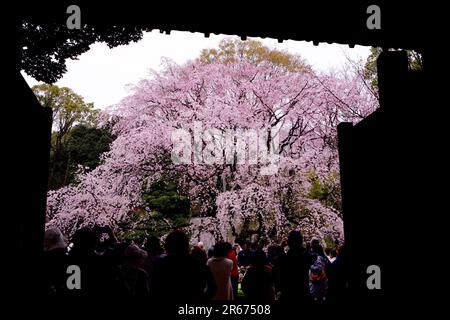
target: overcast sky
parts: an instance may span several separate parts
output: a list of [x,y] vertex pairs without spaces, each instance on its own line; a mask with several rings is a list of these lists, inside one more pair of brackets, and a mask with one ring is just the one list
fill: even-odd
[[[197,57],[202,49],[216,47],[222,38],[230,38],[229,36],[219,35],[212,35],[208,38],[199,33],[180,32],[172,31],[170,35],[162,34],[157,30],[145,34],[141,41],[124,46],[109,49],[106,44],[98,43],[92,45],[89,51],[79,56],[77,60],[67,60],[67,73],[55,84],[68,87],[84,97],[86,102],[93,102],[95,107],[101,109],[117,103],[129,93],[129,87],[140,80],[148,77],[150,69],[161,70],[161,57],[166,57],[180,64]],[[268,47],[287,51],[291,53],[300,54],[317,72],[326,71],[334,68],[338,69],[344,65],[347,60],[346,56],[356,60],[361,59],[366,59],[370,52],[370,47],[356,46],[351,50],[347,45],[329,44],[321,44],[314,46],[312,42],[286,41],[279,43],[273,39],[264,39],[254,38],[261,41]],[[30,86],[39,83],[32,78],[22,73]]]

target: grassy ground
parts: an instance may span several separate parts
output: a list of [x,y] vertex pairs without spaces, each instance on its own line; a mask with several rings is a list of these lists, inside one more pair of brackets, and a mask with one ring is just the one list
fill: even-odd
[[238,299],[240,300],[244,298],[245,296],[241,288],[241,284],[239,283],[238,287],[238,291],[237,298]]

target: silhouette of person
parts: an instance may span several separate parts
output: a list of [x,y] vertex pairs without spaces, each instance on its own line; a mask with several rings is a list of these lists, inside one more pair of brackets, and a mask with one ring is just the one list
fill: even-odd
[[252,245],[251,241],[247,240],[248,241],[245,241],[242,247],[242,249],[238,254],[238,265],[241,267],[247,267],[250,263],[250,259],[253,252],[252,247],[251,249]]
[[186,303],[202,301],[209,299],[215,294],[216,286],[212,280],[212,276],[207,266],[201,263],[200,261],[189,254],[189,239],[184,232],[177,230],[170,233],[165,240],[165,247],[167,254],[155,267],[151,284],[151,293],[152,299],[176,303]]
[[327,300],[327,304],[337,305],[341,305],[345,302],[347,291],[347,276],[345,264],[345,246],[342,246],[337,252],[336,258],[334,260],[328,267],[327,272],[328,281]]
[[88,295],[102,293],[106,292],[106,285],[110,279],[106,279],[105,274],[105,265],[104,260],[95,250],[99,241],[98,234],[88,227],[84,227],[77,230],[72,237],[73,246],[69,252],[69,264],[79,266],[82,274],[81,279],[81,290],[72,290],[74,294]]
[[66,289],[66,280],[67,276],[66,271],[68,265],[67,246],[61,231],[57,228],[53,228],[45,231],[44,237],[43,268],[43,279],[44,293],[49,294],[58,294],[64,292]]
[[337,256],[337,249],[335,248],[331,248],[330,250],[329,259],[330,263],[333,263],[335,260]]
[[280,300],[294,302],[298,305],[305,304],[309,304],[311,300],[309,290],[309,268],[314,261],[314,257],[302,247],[303,243],[303,237],[300,231],[291,231],[288,236],[288,243],[289,249],[287,253],[280,258],[279,265],[276,271],[277,288],[281,293]]
[[217,286],[217,290],[216,293],[212,299],[215,300],[233,300],[233,294],[231,280],[231,274],[233,267],[233,261],[227,258],[228,251],[228,247],[226,243],[221,242],[215,244],[214,249],[214,256],[207,261],[207,265],[209,266],[212,273]]
[[226,242],[225,244],[227,248],[227,258],[231,260],[233,263],[233,267],[231,273],[231,281],[234,299],[238,298],[237,297],[238,292],[239,276],[239,271],[238,266],[237,255],[235,250],[231,244],[231,243]]
[[275,293],[272,272],[272,268],[267,263],[267,257],[263,250],[257,250],[252,255],[249,268],[247,270],[242,282],[242,289],[245,295],[248,300],[260,303],[269,303],[275,301]]
[[119,266],[119,279],[121,287],[120,293],[123,295],[133,297],[145,297],[149,295],[149,280],[147,272],[142,267],[148,255],[147,252],[141,249],[136,245],[132,244],[127,247],[124,253],[124,259],[125,263]]
[[312,253],[315,257],[315,261],[310,268],[309,276],[310,280],[310,292],[313,299],[315,303],[322,303],[325,301],[326,293],[328,285],[328,281],[326,272],[329,265],[329,261],[324,252],[323,248],[318,239],[313,239],[311,242],[311,249]]
[[200,262],[202,265],[206,265],[208,258],[206,252],[202,249],[197,246],[195,246],[191,251],[191,256]]
[[284,249],[281,245],[273,245],[268,247],[267,255],[268,263],[273,267],[279,266],[278,265],[281,257],[285,254]]
[[155,236],[150,236],[146,241],[144,247],[147,253],[147,257],[143,263],[142,267],[147,273],[150,281],[152,281],[154,269],[157,264],[161,261],[164,250],[161,246],[160,239]]

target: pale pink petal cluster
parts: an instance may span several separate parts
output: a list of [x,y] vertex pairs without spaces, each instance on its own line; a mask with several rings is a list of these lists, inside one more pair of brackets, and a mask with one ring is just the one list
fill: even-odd
[[[283,205],[283,196],[289,191],[296,209],[304,213],[298,226],[307,234],[343,239],[342,222],[339,212],[307,197],[309,185],[308,176],[312,173],[323,179],[338,173],[337,124],[343,121],[357,122],[375,110],[379,104],[357,75],[320,75],[290,72],[268,62],[255,65],[245,61],[225,64],[221,63],[206,64],[191,62],[179,66],[167,60],[164,70],[137,84],[132,94],[123,100],[109,115],[114,118],[113,133],[116,137],[109,151],[102,156],[102,163],[92,171],[80,174],[78,185],[65,187],[48,193],[47,210],[48,225],[59,227],[70,235],[81,226],[99,224],[111,224],[117,226],[125,222],[137,208],[146,209],[141,199],[143,191],[149,189],[152,181],[170,177],[178,178],[180,191],[189,196],[194,217],[214,217],[223,238],[230,238],[240,232],[244,225],[262,232],[283,234],[286,228],[292,228]],[[203,130],[214,129],[221,133],[232,132],[264,131],[269,133],[265,140],[268,145],[275,145],[273,162],[243,163],[225,161],[221,163],[205,164],[200,156],[193,154],[191,163],[178,164],[171,160],[174,143],[171,137],[175,131],[182,129],[192,133],[199,122]],[[205,151],[205,142],[201,140],[199,145],[193,145],[193,150]],[[248,145],[243,147],[247,153],[252,147]]]

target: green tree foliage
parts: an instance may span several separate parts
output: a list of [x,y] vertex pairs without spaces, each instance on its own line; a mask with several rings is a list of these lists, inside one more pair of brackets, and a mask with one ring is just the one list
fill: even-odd
[[79,165],[88,170],[91,170],[98,166],[101,162],[100,155],[108,150],[113,138],[110,132],[107,128],[99,128],[81,124],[76,126],[71,131],[67,143],[67,148],[69,172],[69,183],[75,181],[75,175]]
[[55,134],[55,146],[60,147],[66,137],[68,132],[77,124],[84,124],[91,125],[95,124],[96,118],[98,114],[98,110],[95,110],[92,103],[85,103],[83,97],[75,93],[72,89],[65,87],[59,87],[55,85],[43,84],[32,86],[33,92],[43,107],[51,108],[53,112],[52,120],[53,126],[53,130]]
[[[176,178],[163,177],[161,180],[152,184],[150,191],[143,193],[142,197],[147,207],[146,210],[142,209],[137,209],[134,211],[131,224],[126,226],[122,226],[122,230],[127,230],[119,236],[125,240],[131,240],[138,243],[143,242],[147,236],[152,235],[159,237],[169,232],[173,229],[187,225],[191,216],[196,215],[196,209],[195,205],[190,203],[189,198],[181,193],[177,188]],[[245,60],[257,65],[265,61],[269,61],[280,67],[292,72],[312,72],[311,68],[300,56],[281,51],[268,48],[258,41],[252,40],[247,41],[223,39],[217,49],[203,49],[198,59],[202,63],[230,63],[241,60]],[[222,184],[222,180],[218,180],[218,184]]]
[[[132,41],[136,42],[142,39],[143,31],[151,31],[147,28],[134,26],[96,26],[88,24],[84,24],[80,30],[72,30],[68,29],[65,23],[43,22],[32,21],[32,19],[24,19],[20,31],[21,34],[19,43],[21,68],[36,80],[48,83],[54,83],[67,71],[66,62],[69,59],[75,59],[81,54],[89,50],[90,46],[94,43],[99,42],[104,42],[111,48],[121,45],[125,45]],[[61,13],[65,13],[65,8],[61,6]]]
[[46,84],[40,84],[32,87],[33,92],[43,107],[51,108],[53,112],[52,121],[53,122],[52,129],[51,146],[48,189],[57,189],[72,182],[75,175],[75,170],[79,164],[92,170],[97,164],[99,156],[102,152],[106,151],[111,141],[111,136],[107,130],[99,129],[95,128],[99,111],[95,109],[92,103],[86,103],[82,97],[69,88]]
[[274,49],[271,49],[265,46],[261,42],[254,40],[248,40],[244,41],[238,40],[225,39],[220,42],[218,49],[203,49],[198,60],[203,63],[215,63],[219,62],[224,63],[229,63],[241,60],[246,60],[256,65],[257,65],[265,61],[269,61],[276,65],[286,69],[292,72],[312,72],[311,66],[307,64],[301,56],[292,54]]
[[177,186],[174,182],[161,180],[152,184],[150,193],[144,195],[144,200],[150,209],[170,219],[176,224],[181,224],[185,223],[190,214],[189,203],[188,197],[183,196],[178,193]]
[[[369,81],[371,86],[374,90],[378,91],[377,76],[377,64],[376,62],[378,57],[382,51],[382,48],[372,47],[371,52],[366,62],[365,66],[364,75],[365,79]],[[417,52],[408,50],[407,51],[409,70],[421,70],[423,67],[423,60],[421,54]]]
[[150,191],[145,191],[142,196],[145,204],[147,207],[145,210],[141,208],[136,208],[133,213],[132,218],[132,224],[121,226],[121,229],[126,231],[119,235],[122,240],[131,240],[138,243],[142,243],[148,236],[153,236],[160,237],[174,229],[180,228],[187,225],[191,216],[190,202],[188,197],[180,193],[177,187],[178,183],[172,178],[165,177],[160,180],[155,182],[151,186]]
[[310,178],[309,178],[311,185],[310,189],[308,193],[308,198],[315,199],[321,201],[325,205],[333,208],[341,212],[341,194],[340,184],[338,183],[339,177],[339,173],[335,173],[330,175],[326,180],[322,180],[318,178],[316,174],[311,174]]
[[165,179],[153,183],[149,192],[143,195],[144,202],[152,212],[152,217],[156,220],[163,222],[163,230],[168,228],[172,229],[180,227],[186,224],[191,216],[191,214],[189,198],[179,192],[176,181],[169,179]]

